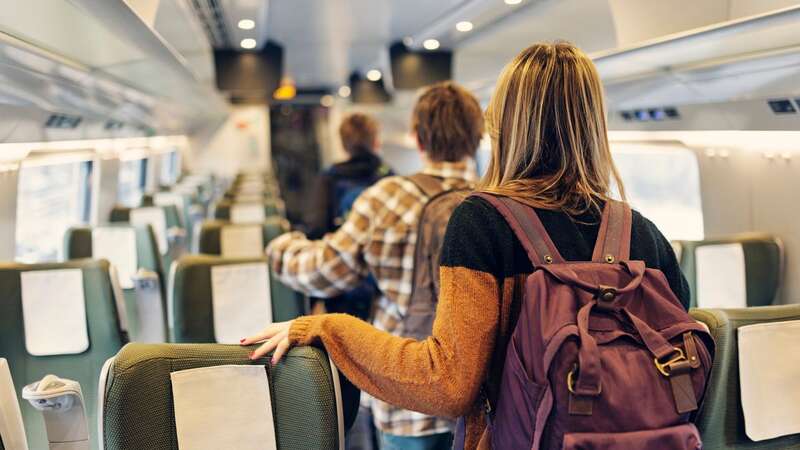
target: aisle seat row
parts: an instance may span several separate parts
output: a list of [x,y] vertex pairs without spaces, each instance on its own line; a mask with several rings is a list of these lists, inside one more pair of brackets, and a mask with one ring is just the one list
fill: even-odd
[[[86,290],[86,299],[76,289],[72,303],[45,301],[52,315],[41,318],[39,331],[57,327],[60,316],[76,318],[59,309],[85,304],[86,315],[82,328],[93,329],[95,323],[114,327],[118,334],[117,341],[104,340],[112,347],[96,345],[91,334],[73,346],[79,350],[65,355],[47,355],[47,359],[18,342],[36,334],[25,328],[3,330],[16,335],[16,341],[3,339],[0,355],[9,357],[16,381],[18,385],[40,378],[51,371],[91,388],[84,388],[83,401],[90,425],[96,423],[97,377],[103,362],[127,342],[166,342],[171,335],[172,342],[237,343],[240,337],[260,330],[272,320],[288,320],[303,314],[306,308],[304,298],[272,278],[263,254],[264,247],[270,240],[289,229],[288,222],[273,209],[262,208],[265,219],[258,223],[236,224],[219,220],[204,221],[197,229],[198,250],[205,254],[178,256],[185,251],[186,203],[159,201],[157,195],[145,202],[155,205],[136,208],[116,208],[111,212],[111,224],[95,227],[73,227],[65,235],[65,256],[76,261],[39,267],[20,266],[18,272],[38,270],[57,276],[63,269],[83,264],[102,266],[105,276],[94,274],[92,280],[102,286],[72,282]],[[32,448],[45,448],[46,442],[41,419],[33,409],[23,405],[27,423],[33,420],[28,432]],[[103,318],[94,313],[98,300],[89,298],[89,293],[103,289],[103,283],[109,286],[110,298],[100,303],[113,306]],[[319,373],[319,356],[305,354],[297,360],[310,363]],[[40,370],[32,372],[22,353],[41,362]],[[174,352],[187,346],[162,346],[151,347],[159,351]],[[234,346],[228,358],[241,363],[240,350]],[[85,365],[69,357],[74,352],[92,362]],[[114,378],[114,364],[109,363],[104,373]],[[64,365],[53,365],[50,358],[66,358]],[[182,200],[196,204],[195,197],[180,195]],[[331,405],[342,407],[329,399],[325,404],[329,414]],[[55,341],[70,343],[68,330],[63,338]],[[331,384],[315,383],[322,391]],[[112,262],[82,259],[91,257],[105,259]],[[68,328],[81,330],[81,326],[71,323]],[[6,317],[20,317],[20,314],[2,314]],[[48,298],[61,298],[53,291]],[[126,414],[123,408],[111,414]],[[106,448],[114,448],[112,443],[106,440]],[[118,448],[135,448],[123,443]],[[169,192],[167,196],[173,200],[178,197]],[[82,365],[85,371],[71,370]],[[337,433],[323,432],[329,438]],[[334,423],[327,417],[326,425]]]
[[[344,393],[339,375],[322,350],[306,347],[293,348],[281,364],[272,367],[266,359],[250,362],[247,355],[252,348],[213,344],[127,344],[99,370],[98,366],[114,346],[98,342],[102,335],[92,333],[92,346],[84,354],[17,358],[10,359],[13,381],[18,386],[43,376],[44,372],[27,366],[63,363],[58,375],[78,379],[85,372],[100,372],[99,394],[95,387],[96,378],[86,374],[82,389],[89,424],[95,424],[92,406],[99,396],[100,418],[98,430],[88,427],[94,439],[101,439],[105,449],[133,449],[168,450],[199,425],[192,411],[200,407],[215,426],[199,435],[225,448],[227,431],[238,430],[246,439],[237,441],[238,449],[262,448],[264,437],[276,440],[277,448],[341,449],[343,432],[352,421],[358,402],[356,392]],[[694,309],[692,316],[707,325],[716,341],[714,367],[703,407],[695,420],[707,449],[784,449],[800,447],[800,424],[795,420],[800,408],[795,396],[800,378],[800,354],[783,351],[800,345],[800,304],[739,309]],[[30,448],[46,448],[41,419],[30,405],[22,404],[22,412]],[[13,442],[20,422],[10,417],[0,429],[4,442]],[[84,367],[64,366],[63,361],[81,359]],[[16,408],[5,404],[2,413],[9,418]],[[265,417],[263,421],[242,419],[240,412],[251,417]],[[8,384],[2,373],[4,362],[0,360],[0,383]],[[96,262],[84,262],[89,270],[104,264]],[[86,296],[87,310],[98,309]],[[9,387],[0,385],[0,395],[8,395]],[[259,445],[246,438],[254,436],[261,440]]]

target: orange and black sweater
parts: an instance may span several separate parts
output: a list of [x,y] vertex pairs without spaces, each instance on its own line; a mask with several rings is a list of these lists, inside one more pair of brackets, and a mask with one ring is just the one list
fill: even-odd
[[[504,361],[505,349],[519,311],[523,283],[532,266],[523,248],[500,214],[486,202],[477,198],[470,198],[457,208],[450,221],[442,252],[440,297],[432,336],[423,341],[397,337],[378,330],[355,318],[340,314],[303,317],[296,320],[290,330],[290,340],[298,345],[323,344],[340,370],[358,387],[376,397],[401,407],[433,415],[454,417],[466,416],[466,449],[486,449],[490,447],[479,397],[480,386],[486,380],[490,398],[494,398]],[[631,259],[644,261],[647,267],[661,269],[677,297],[688,307],[689,289],[681,273],[671,246],[654,224],[634,211],[632,230]],[[540,218],[562,256],[569,261],[590,260],[599,227],[599,214],[589,213],[573,218],[561,212],[537,210]]]

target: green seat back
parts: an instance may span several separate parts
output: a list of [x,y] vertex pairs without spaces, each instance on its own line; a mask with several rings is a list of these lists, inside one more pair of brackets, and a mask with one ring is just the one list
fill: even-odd
[[[282,201],[278,199],[264,199],[264,216],[268,219],[272,217],[284,217],[285,213],[285,208]],[[214,209],[214,218],[218,220],[230,221],[231,215],[230,210],[234,202],[228,199],[224,199],[216,203]]]
[[[166,224],[167,228],[171,228],[175,227],[179,228],[183,228],[183,226],[178,208],[173,205],[168,205],[160,207],[165,210]],[[110,222],[115,223],[121,222],[126,223],[130,221],[130,214],[131,208],[119,206],[115,206],[110,213]]]
[[[97,382],[104,361],[116,354],[124,343],[118,322],[116,307],[113,295],[108,261],[89,260],[83,259],[63,263],[43,264],[0,264],[0,355],[8,360],[15,386],[21,388],[51,373],[81,383],[90,431],[96,422]],[[20,273],[33,270],[81,268],[82,272],[90,348],[82,354],[46,356],[32,356],[26,351],[22,308]],[[42,415],[26,402],[20,402],[30,449],[44,449],[48,447]],[[98,449],[96,433],[92,433],[92,449]]]
[[[737,331],[739,327],[753,324],[794,320],[800,319],[800,305],[787,305],[733,309],[694,309],[690,311],[692,316],[708,326],[716,343],[715,357],[710,381],[702,408],[696,422],[704,443],[704,448],[717,450],[764,449],[800,449],[800,434],[759,442],[753,442],[746,436],[740,396]],[[764,414],[772,414],[772,411],[764,411]],[[787,351],[797,351],[797,349],[787,349]]]
[[772,235],[760,234],[744,234],[717,239],[696,241],[675,241],[672,245],[680,249],[680,266],[689,284],[692,295],[691,306],[697,307],[697,271],[696,250],[700,247],[736,243],[741,244],[744,253],[746,293],[747,306],[763,306],[772,305],[776,300],[781,283],[783,268],[783,247],[780,241]]
[[[233,264],[266,262],[266,258],[234,259],[208,255],[186,255],[174,263],[170,283],[169,301],[171,342],[182,343],[211,343],[216,341],[213,324],[213,312],[211,278],[211,268],[215,266]],[[306,313],[304,297],[280,282],[270,272],[270,280],[273,322],[289,321]]]
[[[166,278],[159,254],[155,235],[150,226],[133,226],[126,224],[115,223],[104,226],[117,227],[130,227],[135,229],[136,235],[137,264],[139,268],[143,268],[158,273],[163,282]],[[68,229],[65,235],[65,255],[66,259],[70,259],[92,258],[92,244],[91,227],[73,227]]]
[[[227,226],[237,226],[224,221],[214,220],[204,221],[200,229],[198,251],[204,254],[221,255],[221,233],[223,228]],[[289,231],[289,224],[285,219],[277,217],[273,217],[262,223],[262,229],[263,243],[265,246],[273,239],[284,233]]]
[[[162,260],[159,254],[155,235],[150,226],[132,226],[127,224],[113,223],[102,227],[125,227],[134,228],[136,235],[137,267],[158,273],[162,301],[163,317],[166,318],[166,289],[167,279],[162,264]],[[92,245],[92,227],[73,227],[68,229],[65,235],[65,257],[70,260],[85,258],[93,258]],[[139,320],[136,304],[136,292],[132,289],[124,289],[126,315],[129,321],[129,330],[139,329],[135,321]]]
[[345,394],[342,400],[338,374],[323,350],[310,347],[293,348],[278,365],[272,366],[266,358],[256,361],[250,361],[247,354],[255,348],[213,344],[128,344],[119,353],[108,368],[103,409],[103,439],[106,450],[177,450],[170,373],[174,371],[221,365],[258,365],[264,367],[268,374],[274,422],[279,450],[332,450],[341,448],[342,431],[352,419],[357,408],[358,397]]

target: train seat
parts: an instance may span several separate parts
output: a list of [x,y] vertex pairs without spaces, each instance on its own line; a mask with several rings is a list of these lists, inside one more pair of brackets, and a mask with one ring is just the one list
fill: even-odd
[[[125,342],[117,311],[117,305],[110,275],[110,264],[104,260],[75,260],[63,263],[41,264],[29,264],[5,263],[0,265],[0,355],[7,358],[15,385],[21,387],[51,374],[77,381],[82,387],[89,423],[96,423],[97,381],[104,361],[114,355]],[[37,449],[47,448],[47,437],[41,414],[27,403],[21,407],[30,448]],[[94,440],[93,448],[98,448]]]
[[[786,372],[785,361],[772,361],[778,365],[784,364],[783,373],[776,373],[766,366],[752,367],[752,358],[742,358],[743,332],[753,325],[785,323],[797,325],[795,321],[800,320],[800,304],[732,309],[691,309],[692,316],[708,326],[716,343],[716,350],[712,372],[704,403],[696,421],[704,443],[704,448],[724,450],[731,449],[777,449],[800,448],[800,432],[767,440],[754,441],[747,435],[759,432],[746,419],[743,401],[742,378],[746,378],[746,389],[754,383],[766,391],[779,390],[778,395],[796,394],[800,388],[800,370],[797,365]],[[767,337],[769,345],[761,345],[760,351],[770,354],[785,355],[785,348],[780,348],[779,334]],[[786,412],[778,408],[771,410],[762,406],[757,413],[768,421],[779,421],[785,418],[775,416]],[[800,340],[796,327],[793,335],[794,342]],[[794,414],[798,414],[800,406],[795,403]],[[777,379],[783,379],[785,383],[772,383]]]
[[167,271],[172,262],[186,252],[187,242],[187,234],[185,228],[183,228],[178,209],[174,204],[166,206],[154,206],[135,208],[117,207],[113,208],[110,217],[112,223],[124,222],[134,225],[149,225],[153,228],[156,238],[159,251],[162,256],[162,265]]
[[266,258],[226,258],[208,255],[186,255],[173,265],[168,294],[168,306],[171,341],[179,343],[238,343],[240,338],[259,331],[272,321],[278,322],[296,318],[305,312],[304,298],[277,280],[268,269]]
[[289,224],[284,218],[272,217],[260,224],[232,224],[221,221],[207,221],[203,222],[199,235],[198,249],[200,253],[216,255],[227,257],[259,257],[263,255],[265,246],[273,239],[289,230]]
[[783,247],[779,239],[774,236],[765,234],[743,234],[718,239],[697,241],[675,241],[673,247],[681,248],[679,261],[692,293],[692,306],[703,308],[740,308],[752,306],[765,306],[773,304],[778,296],[783,270]]
[[231,200],[222,200],[215,205],[214,214],[214,219],[229,221],[233,223],[260,223],[271,217],[284,217],[285,213],[285,208],[282,201],[278,199],[269,199],[258,202],[238,202]]
[[[105,450],[171,450],[180,444],[176,421],[181,428],[193,426],[185,411],[196,404],[209,409],[211,416],[222,405],[208,405],[209,400],[218,397],[212,387],[207,394],[188,397],[177,390],[187,386],[186,377],[201,376],[195,379],[198,383],[216,372],[233,375],[203,386],[214,386],[227,395],[223,403],[242,402],[232,410],[256,408],[260,414],[266,410],[262,403],[253,404],[253,399],[262,399],[265,394],[270,400],[274,432],[278,449],[332,450],[344,448],[344,431],[353,422],[358,403],[358,395],[353,395],[352,387],[341,384],[338,372],[324,351],[310,347],[293,348],[278,365],[272,366],[267,358],[251,362],[247,355],[253,348],[214,344],[128,344],[105,365],[100,381],[102,388],[100,432]],[[243,392],[237,392],[239,374],[253,374],[253,368],[264,370],[266,375],[257,378],[255,382],[268,382],[268,389],[259,395],[257,387]],[[248,420],[234,426],[244,427],[251,436],[263,434],[270,427]],[[211,422],[227,429],[230,417]],[[208,439],[218,439],[213,428],[202,436]],[[271,448],[263,442],[257,448]],[[253,383],[252,378],[247,377],[247,384]]]
[[140,342],[165,342],[167,338],[166,327],[166,280],[154,233],[149,225],[110,224],[97,227],[74,227],[67,230],[65,237],[65,254],[68,259],[78,259],[85,258],[106,259],[116,267],[125,300],[125,311],[128,321],[130,340]]
[[24,425],[16,392],[7,361],[5,358],[0,358],[0,450],[6,449],[13,450],[27,450],[28,448]]

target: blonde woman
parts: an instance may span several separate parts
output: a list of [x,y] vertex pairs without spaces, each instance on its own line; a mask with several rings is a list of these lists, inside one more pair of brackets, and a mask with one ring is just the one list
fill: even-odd
[[[393,337],[347,315],[303,317],[290,322],[271,325],[260,334],[246,339],[243,344],[263,343],[254,354],[255,358],[274,350],[273,362],[277,362],[290,346],[323,344],[341,371],[362,390],[389,403],[433,415],[464,418],[465,430],[464,449],[491,448],[481,394],[483,382],[491,405],[497,392],[507,344],[520,308],[521,284],[533,268],[520,242],[500,214],[484,200],[472,197],[465,201],[452,216],[444,244],[441,265],[441,291],[432,336],[423,341]],[[568,43],[541,43],[524,50],[503,70],[485,117],[492,141],[492,158],[480,190],[506,196],[533,206],[561,255],[568,261],[590,261],[598,230],[602,205],[608,200],[613,183],[624,192],[609,150],[602,86],[593,63],[582,51]],[[650,221],[634,211],[632,229],[631,257],[663,272],[673,292],[687,307],[690,293],[669,243]],[[272,264],[279,274],[284,270],[281,252],[271,251]]]

